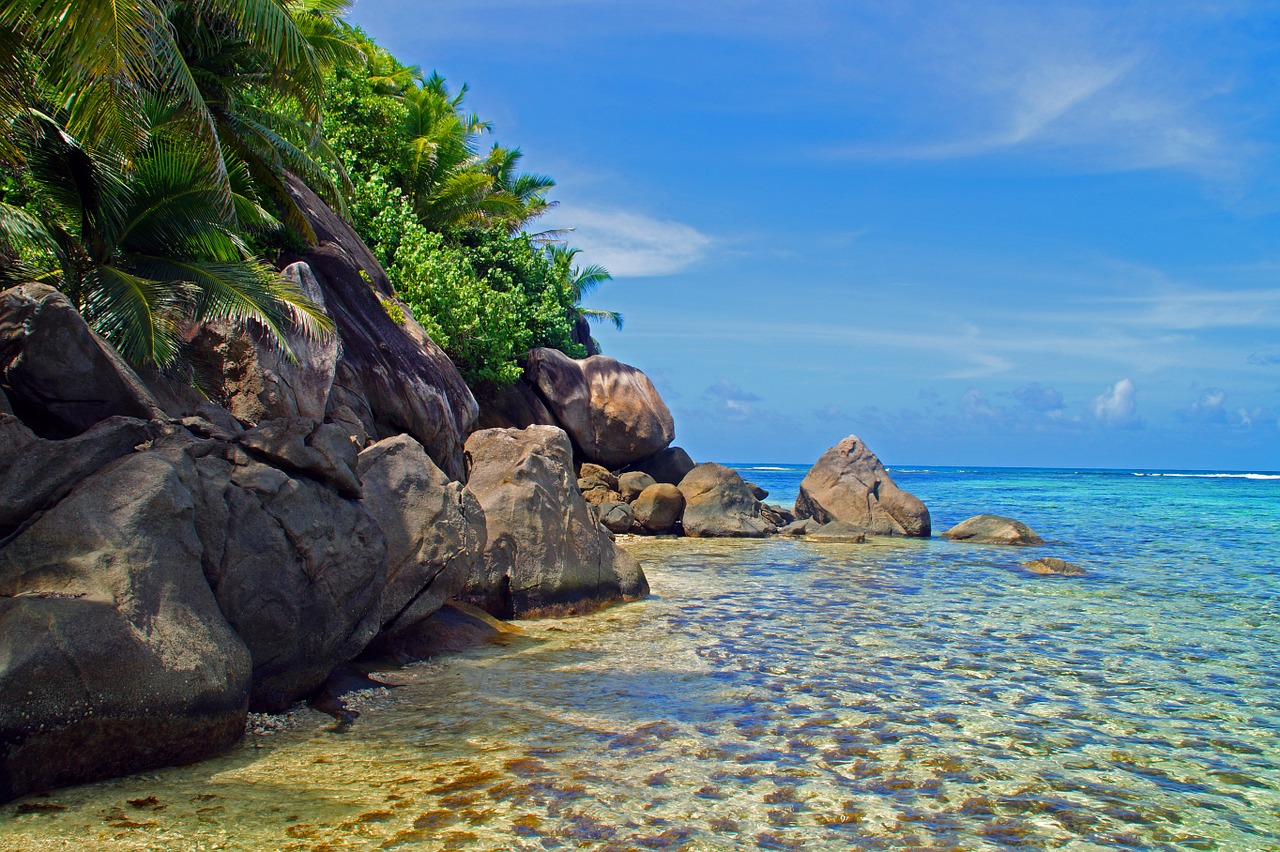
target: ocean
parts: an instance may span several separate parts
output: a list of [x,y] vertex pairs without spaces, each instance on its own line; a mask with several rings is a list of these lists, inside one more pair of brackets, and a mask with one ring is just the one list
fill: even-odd
[[[645,565],[654,596],[582,618],[521,622],[509,640],[385,674],[399,689],[368,701],[363,715],[347,729],[308,709],[295,710],[279,733],[253,737],[215,761],[64,790],[0,806],[0,849],[690,849],[1280,849],[1280,475],[1271,474],[901,467],[890,474],[930,507],[935,533],[982,511],[1024,520],[1048,542],[1034,549],[881,538],[865,544],[647,539],[625,542]],[[745,463],[737,468],[784,505],[793,500],[805,467]],[[1019,564],[1038,555],[1063,557],[1089,571],[1083,578],[1031,576]]]

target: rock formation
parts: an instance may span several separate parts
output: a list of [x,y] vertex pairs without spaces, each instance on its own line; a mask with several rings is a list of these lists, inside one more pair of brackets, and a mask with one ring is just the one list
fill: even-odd
[[683,478],[678,487],[685,500],[682,522],[685,534],[696,537],[763,537],[777,530],[761,518],[761,505],[736,471],[715,463],[703,463],[698,465]]
[[824,453],[802,481],[794,509],[797,519],[811,518],[822,524],[837,520],[845,522],[868,534],[879,535],[929,537],[930,533],[930,518],[928,510],[920,500],[897,487],[878,458],[855,436],[849,436]]
[[1032,574],[1053,576],[1076,577],[1087,576],[1088,572],[1082,567],[1055,557],[1044,557],[1025,563],[1022,567]]
[[1011,518],[988,514],[982,514],[970,518],[942,533],[942,537],[950,540],[974,543],[1026,546],[1043,545],[1043,540],[1025,524]]
[[529,352],[525,378],[536,390],[548,409],[586,459],[612,469],[649,456],[667,447],[674,438],[674,422],[667,407],[647,376],[635,368],[604,356],[594,356],[575,361],[557,350],[539,348]]
[[532,426],[526,429],[494,429],[477,431],[466,442],[469,476],[466,488],[475,495],[485,513],[488,535],[482,562],[460,597],[502,619],[557,612],[582,612],[611,601],[637,598],[649,592],[644,576],[636,560],[616,546],[576,489],[570,441],[563,430],[546,426]]

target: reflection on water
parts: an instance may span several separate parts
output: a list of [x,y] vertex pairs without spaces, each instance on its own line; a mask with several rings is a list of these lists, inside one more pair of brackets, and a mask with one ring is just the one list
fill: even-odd
[[404,685],[387,705],[338,734],[329,718],[305,713],[297,729],[250,742],[217,761],[29,798],[0,808],[0,848],[198,849],[1094,849],[1274,849],[1280,833],[1280,625],[1271,571],[1241,570],[1206,584],[1204,561],[1167,556],[1160,541],[1088,563],[1092,576],[1079,580],[1033,577],[1016,569],[1026,551],[926,542],[879,541],[868,545],[673,540],[633,542],[658,596],[582,619],[526,622],[515,640],[386,676]]

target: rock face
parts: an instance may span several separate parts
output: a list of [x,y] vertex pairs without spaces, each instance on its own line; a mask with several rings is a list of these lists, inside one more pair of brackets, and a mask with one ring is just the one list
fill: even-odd
[[308,419],[282,418],[263,423],[238,435],[235,440],[250,451],[287,470],[306,475],[332,486],[345,497],[357,498],[361,497],[361,484],[354,470],[357,456],[355,445],[340,426]]
[[484,509],[488,535],[482,563],[468,583],[461,597],[500,618],[522,617],[532,614],[585,611],[612,600],[638,598],[649,591],[639,564],[613,543],[578,493],[575,482],[571,443],[562,429],[535,425],[524,430],[496,429],[478,431],[467,440],[466,451],[470,473],[467,486]]
[[523,381],[517,381],[508,388],[479,400],[480,408],[480,416],[476,426],[481,429],[492,428],[525,428],[532,425],[558,425],[554,417],[533,389]]
[[592,356],[580,361],[572,359],[556,350],[540,348],[529,352],[525,376],[561,426],[588,460],[613,469],[649,456],[667,447],[674,438],[674,422],[668,409],[648,377],[635,368],[604,356]]
[[678,487],[685,500],[682,522],[685,534],[696,537],[763,537],[776,530],[761,518],[761,505],[736,471],[715,463],[701,463],[683,478]]
[[438,466],[453,479],[463,480],[465,473],[462,455],[463,441],[478,417],[478,404],[453,364],[403,307],[404,322],[393,321],[382,301],[393,302],[394,290],[376,259],[349,226],[298,179],[289,178],[289,193],[304,211],[320,242],[294,261],[306,261],[321,289],[327,310],[334,319],[342,346],[327,407],[333,421],[357,421],[366,435],[375,440],[407,432],[418,440]]
[[440,471],[414,439],[404,435],[382,440],[359,453],[358,469],[364,492],[362,503],[383,530],[387,546],[387,574],[380,605],[381,643],[392,643],[442,607],[445,601],[460,591],[477,568],[488,535],[483,511],[472,493]]
[[795,515],[797,519],[811,518],[823,524],[838,520],[848,523],[868,534],[879,535],[929,537],[931,529],[929,512],[920,500],[897,487],[878,458],[855,436],[849,436],[827,451],[802,480],[795,506]]
[[[189,345],[190,356],[197,367],[201,385],[215,401],[242,422],[252,424],[279,418],[324,419],[340,353],[340,342],[335,334],[315,341],[293,331],[287,338],[294,360],[259,332],[246,330],[226,320],[203,325]],[[281,271],[282,276],[289,280],[316,306],[327,313],[324,293],[310,267],[305,263],[293,263]]]
[[637,524],[646,532],[658,534],[672,531],[682,515],[685,507],[685,499],[678,487],[667,483],[656,483],[647,488],[636,498],[631,507]]
[[10,408],[38,435],[48,438],[64,438],[80,434],[104,419],[117,415],[148,420],[164,418],[165,414],[141,381],[112,347],[91,331],[66,297],[49,286],[28,284],[0,292],[0,387],[7,396]]
[[1044,557],[1026,563],[1022,566],[1032,574],[1053,576],[1076,577],[1087,576],[1088,572],[1082,567],[1058,558],[1050,557]]
[[974,543],[1026,546],[1043,545],[1043,540],[1025,524],[1010,518],[988,514],[982,514],[968,519],[953,527],[942,534],[943,538]]
[[0,800],[51,787],[203,758],[231,746],[242,734],[249,695],[251,664],[248,649],[224,619],[201,571],[203,545],[197,530],[199,508],[187,483],[196,477],[194,460],[186,453],[147,452],[122,457],[93,474],[0,550],[0,633],[5,651],[0,657]]

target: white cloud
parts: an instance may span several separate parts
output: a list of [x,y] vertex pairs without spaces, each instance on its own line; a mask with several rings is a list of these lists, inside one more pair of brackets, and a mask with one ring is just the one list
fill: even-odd
[[668,275],[682,271],[701,259],[712,242],[711,238],[691,226],[671,220],[661,220],[637,213],[623,210],[573,206],[564,204],[554,214],[555,227],[568,226],[572,231],[565,236],[570,244],[582,250],[582,257],[586,262],[601,264],[616,278]]
[[1093,411],[1096,418],[1107,425],[1119,428],[1136,428],[1143,425],[1137,414],[1136,399],[1136,387],[1131,379],[1125,378],[1118,381],[1093,401]]

